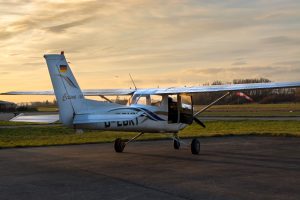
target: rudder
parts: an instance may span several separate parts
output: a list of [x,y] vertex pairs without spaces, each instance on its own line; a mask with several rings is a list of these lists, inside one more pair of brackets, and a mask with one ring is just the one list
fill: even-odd
[[62,123],[68,126],[73,126],[73,118],[75,114],[84,113],[87,109],[87,105],[81,90],[74,76],[64,55],[63,52],[60,54],[48,54],[44,55],[48,68],[57,102],[58,102],[60,119]]

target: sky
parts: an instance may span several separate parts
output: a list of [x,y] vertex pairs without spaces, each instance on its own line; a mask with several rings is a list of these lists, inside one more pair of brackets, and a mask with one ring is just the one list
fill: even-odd
[[[225,1],[213,0],[119,0],[101,1],[73,0],[67,1],[51,0],[47,1],[35,0],[12,0],[8,1],[0,0],[0,92],[16,90],[51,90],[52,86],[43,55],[49,53],[60,53],[63,49],[81,89],[122,88],[128,88],[133,87],[128,73],[132,75],[138,88],[182,86],[194,86],[218,80],[226,82],[241,78],[267,78],[273,81],[300,81],[300,0],[229,0]],[[36,99],[31,97],[11,97],[3,96],[1,100],[28,101]]]

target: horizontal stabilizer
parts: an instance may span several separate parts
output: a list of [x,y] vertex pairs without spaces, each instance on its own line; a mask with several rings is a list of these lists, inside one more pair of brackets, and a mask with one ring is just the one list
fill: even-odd
[[9,121],[16,122],[26,122],[43,123],[53,123],[59,121],[59,115],[35,115],[27,116],[22,113],[21,114],[9,120]]
[[136,114],[79,114],[75,115],[74,119],[73,124],[80,124],[97,123],[105,122],[120,121],[126,121],[133,120],[143,114],[143,112],[140,112]]

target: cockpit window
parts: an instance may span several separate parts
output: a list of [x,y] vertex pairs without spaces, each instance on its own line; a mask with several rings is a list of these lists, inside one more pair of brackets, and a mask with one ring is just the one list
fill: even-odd
[[181,107],[185,109],[192,109],[192,100],[191,96],[185,95],[181,95]]
[[131,104],[134,104],[149,105],[154,106],[160,106],[162,101],[162,96],[158,95],[135,95],[132,97]]

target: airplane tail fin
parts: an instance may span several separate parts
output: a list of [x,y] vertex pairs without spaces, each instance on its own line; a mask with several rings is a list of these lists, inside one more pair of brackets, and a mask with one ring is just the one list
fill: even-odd
[[57,102],[58,102],[60,119],[62,123],[68,126],[73,126],[73,119],[76,114],[83,113],[88,110],[87,103],[79,86],[63,53],[59,54],[48,54],[44,55],[47,64],[51,79],[53,87]]

